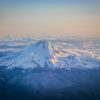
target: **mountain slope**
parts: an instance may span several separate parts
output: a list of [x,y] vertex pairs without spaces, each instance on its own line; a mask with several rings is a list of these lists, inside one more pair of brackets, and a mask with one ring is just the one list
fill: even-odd
[[88,68],[90,69],[99,67],[100,63],[100,61],[95,58],[91,56],[92,55],[88,53],[83,50],[73,49],[65,49],[65,47],[59,48],[58,46],[51,43],[47,41],[43,40],[37,42],[32,45],[25,48],[18,54],[13,55],[15,54],[8,55],[5,57],[0,59],[0,62],[2,62],[0,65],[5,66],[5,64],[8,68],[12,68],[19,67],[27,69],[28,68],[45,67],[54,68],[52,69],[59,68],[63,68],[67,69],[76,68],[83,69]]

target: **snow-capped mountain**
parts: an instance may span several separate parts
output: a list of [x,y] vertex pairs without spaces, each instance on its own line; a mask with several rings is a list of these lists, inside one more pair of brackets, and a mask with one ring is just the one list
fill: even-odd
[[[88,96],[90,100],[91,100],[92,93],[95,98],[100,97],[100,47],[99,49],[100,43],[96,41],[96,43],[87,42],[83,42],[64,40],[50,40],[46,41],[46,40],[25,41],[23,39],[19,41],[14,41],[0,42],[0,94],[0,100],[5,100],[9,99],[12,100],[16,99],[20,100],[24,99],[25,100],[41,100],[41,98],[44,100],[48,100],[48,97],[53,100],[57,99],[61,100],[65,99],[72,100],[74,95],[75,99],[74,100],[80,100],[79,96],[82,95],[82,100],[84,96],[87,100]],[[7,99],[1,99],[3,98],[1,97],[5,98]],[[14,50],[9,50],[9,49],[13,49]],[[17,50],[18,48],[18,51],[14,51]]]
[[12,54],[8,55],[5,57],[0,59],[0,62],[2,62],[0,65],[5,65],[9,68],[13,68],[17,67],[26,68],[24,69],[28,68],[45,67],[56,69],[54,68],[63,68],[67,69],[76,68],[82,69],[87,68],[91,69],[94,68],[98,68],[100,64],[99,60],[95,57],[94,57],[92,53],[84,50],[74,49],[68,49],[65,47],[60,46],[62,45],[56,45],[52,43],[45,40],[42,40],[34,43],[30,46],[26,47],[18,54]]

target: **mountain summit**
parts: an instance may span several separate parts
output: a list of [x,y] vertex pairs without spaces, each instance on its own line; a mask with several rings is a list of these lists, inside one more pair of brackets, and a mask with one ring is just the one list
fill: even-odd
[[48,63],[50,63],[50,58],[52,58],[50,54],[49,47],[50,47],[50,43],[45,40],[41,40],[41,41],[34,43],[32,43],[34,44],[25,48],[23,48],[25,49],[21,51],[20,54],[17,55],[16,58],[12,59],[6,63],[8,64],[7,65],[11,66],[10,67],[10,68],[17,67],[28,68],[32,68],[39,67],[37,66],[43,67]]
[[[8,55],[7,58],[5,56],[5,59],[10,59],[1,64],[4,65],[5,65],[9,68],[11,68],[20,67],[25,69],[30,68],[40,67],[45,68],[43,67],[56,68],[63,68],[67,69],[76,68],[89,68],[91,69],[99,66],[100,63],[95,59],[96,58],[91,57],[91,55],[84,51],[77,49],[66,49],[65,47],[61,47],[60,43],[59,45],[55,45],[50,42],[49,42],[45,40],[41,40],[39,41],[32,44],[32,45],[25,48],[18,54],[15,54],[15,57],[12,53],[13,57],[12,57]],[[4,60],[2,58],[0,62]]]

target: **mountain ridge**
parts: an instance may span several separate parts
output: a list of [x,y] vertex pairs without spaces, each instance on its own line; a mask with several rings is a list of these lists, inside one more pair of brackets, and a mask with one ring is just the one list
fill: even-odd
[[[96,68],[98,67],[100,63],[98,62],[93,58],[87,55],[87,52],[85,55],[85,52],[78,50],[72,49],[63,51],[63,47],[62,50],[60,49],[56,46],[52,44],[48,41],[44,40],[40,40],[40,41],[33,43],[31,46],[25,47],[18,55],[17,54],[15,58],[12,57],[12,59],[8,60],[2,64],[5,65],[9,68],[21,67],[25,69],[30,68],[34,68],[39,67],[37,66],[44,68],[44,67],[55,68],[53,69],[58,68],[64,68],[70,70],[68,69],[75,68],[84,69],[88,68],[89,69]],[[8,54],[8,59],[10,58]]]

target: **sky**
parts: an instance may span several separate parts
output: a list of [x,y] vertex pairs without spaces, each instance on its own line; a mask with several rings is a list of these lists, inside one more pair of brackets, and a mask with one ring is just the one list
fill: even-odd
[[100,0],[0,0],[0,36],[5,36],[12,35],[20,37],[28,37],[26,36],[35,37],[50,37],[48,36],[55,37],[66,37],[70,36],[89,37],[100,37]]

